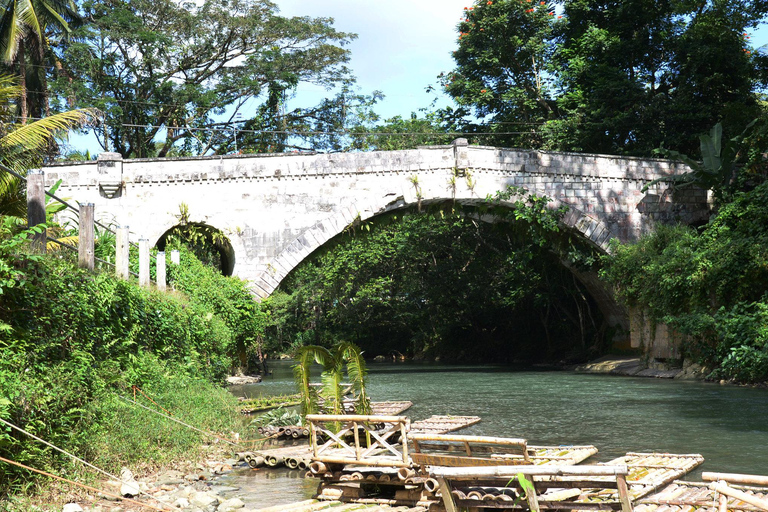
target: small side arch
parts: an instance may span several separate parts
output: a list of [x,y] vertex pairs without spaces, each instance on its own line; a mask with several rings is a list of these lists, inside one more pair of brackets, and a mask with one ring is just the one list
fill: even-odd
[[[200,222],[190,222],[185,224],[176,224],[167,228],[157,239],[154,245],[160,250],[164,251],[169,240],[175,230],[181,228],[188,228],[196,232],[201,245],[196,252],[199,259],[208,260],[203,262],[210,263],[216,263],[223,275],[228,276],[233,275],[235,267],[236,259],[235,251],[231,242],[223,231],[211,225]],[[211,249],[204,251],[202,247],[207,246]],[[207,251],[207,255],[202,253]]]

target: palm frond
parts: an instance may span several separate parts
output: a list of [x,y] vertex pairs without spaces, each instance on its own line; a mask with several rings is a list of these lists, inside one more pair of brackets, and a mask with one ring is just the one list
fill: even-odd
[[328,368],[321,374],[322,389],[322,393],[325,403],[324,412],[335,415],[339,415],[344,413],[342,387],[343,373],[341,365]]
[[341,342],[339,347],[342,357],[346,364],[347,375],[355,391],[356,397],[356,414],[371,414],[370,398],[367,394],[366,384],[367,386],[367,370],[363,356],[363,353],[357,345],[349,342]]
[[[52,241],[51,238],[55,238],[55,231],[48,227],[47,233],[48,237],[48,241],[46,246],[47,252],[52,252],[61,250],[65,249],[64,246]],[[57,238],[58,241],[62,243],[76,248],[79,244],[79,236],[69,236],[65,237]]]
[[94,109],[78,109],[71,111],[55,114],[40,120],[18,127],[0,139],[0,150],[5,151],[18,148],[24,151],[33,152],[45,149],[53,137],[70,130],[85,125],[98,116],[98,111]]
[[297,385],[301,399],[302,415],[304,416],[318,412],[317,400],[317,396],[311,385],[311,366],[313,361],[326,367],[330,363],[333,358],[330,352],[324,347],[313,345],[309,345],[298,348],[294,357],[295,363],[292,368],[295,381]]

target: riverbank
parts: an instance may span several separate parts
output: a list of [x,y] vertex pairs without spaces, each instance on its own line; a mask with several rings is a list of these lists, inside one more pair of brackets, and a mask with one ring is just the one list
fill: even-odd
[[[176,460],[153,471],[144,470],[143,474],[135,476],[125,467],[120,474],[121,480],[101,480],[89,484],[102,492],[97,493],[76,487],[69,488],[59,484],[53,484],[47,487],[44,492],[33,498],[17,499],[12,503],[4,504],[0,501],[0,510],[12,512],[25,510],[76,512],[125,512],[152,509],[172,509],[183,511],[249,512],[242,500],[227,496],[238,488],[218,484],[219,478],[231,471],[239,462],[232,458],[232,448],[222,442],[201,446],[202,457],[198,461]],[[145,507],[135,502],[141,502]]]
[[637,356],[606,355],[598,359],[569,369],[577,373],[599,374],[667,379],[716,382],[722,385],[731,385],[743,387],[768,388],[768,383],[764,382],[745,384],[732,379],[713,380],[708,378],[712,370],[695,363],[685,360],[679,365],[653,361],[649,363],[644,358]]

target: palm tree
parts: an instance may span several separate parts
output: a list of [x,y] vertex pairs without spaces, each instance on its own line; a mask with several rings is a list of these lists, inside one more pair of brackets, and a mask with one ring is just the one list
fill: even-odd
[[[80,23],[82,19],[73,0],[4,0],[4,10],[0,19],[0,58],[7,64],[12,65],[17,64],[21,94],[19,104],[21,123],[26,123],[29,113],[29,105],[47,103],[47,85],[45,77],[44,58],[49,47],[47,33],[52,26],[57,31],[67,35],[71,32],[70,23]],[[28,74],[36,80],[42,96],[38,101],[30,101],[27,92],[27,84]],[[28,57],[33,67],[33,73],[28,73],[27,64]],[[38,108],[37,115],[42,115],[42,110]],[[31,50],[28,55],[27,49]]]
[[[344,391],[342,384],[346,365],[346,376],[350,380],[355,397],[355,411],[359,414],[370,414],[371,410],[366,388],[366,380],[367,372],[361,349],[351,342],[342,342],[330,349],[314,345],[304,346],[298,349],[295,358],[296,363],[293,367],[293,372],[301,397],[302,417],[320,411],[319,398],[323,398],[323,411],[331,414],[338,415],[344,413],[344,405],[343,401]],[[312,388],[310,380],[310,371],[313,361],[324,367],[321,377],[322,386],[319,394]]]

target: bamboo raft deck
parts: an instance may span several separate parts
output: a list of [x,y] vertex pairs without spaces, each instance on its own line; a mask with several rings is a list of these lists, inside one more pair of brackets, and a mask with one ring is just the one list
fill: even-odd
[[[528,466],[473,468],[437,468],[431,474],[434,478],[455,478],[447,488],[452,496],[452,503],[446,503],[446,509],[451,512],[451,507],[471,507],[479,510],[495,508],[519,509],[524,508],[581,510],[615,510],[632,511],[632,504],[688,473],[703,462],[703,457],[697,454],[679,454],[629,453],[627,455],[597,466]],[[535,503],[521,501],[520,497],[529,493],[522,491],[514,476],[518,471],[530,476],[536,489]],[[642,512],[664,512],[653,510],[647,510]],[[548,468],[552,468],[553,473],[547,473]],[[601,468],[611,469],[605,473]]]
[[371,402],[372,415],[383,416],[396,416],[401,414],[412,407],[413,402],[409,401],[386,401],[384,402]]
[[723,474],[719,473],[703,473],[703,479],[713,483],[679,481],[678,479],[659,492],[639,501],[635,507],[635,511],[640,512],[753,512],[768,512],[768,476]]
[[699,454],[640,453],[630,453],[606,463],[608,465],[618,465],[623,464],[628,467],[629,473],[627,477],[630,499],[635,501],[656,491],[689,473],[704,462],[704,458]]
[[429,418],[411,423],[410,428],[410,433],[427,434],[445,434],[459,430],[476,424],[480,422],[482,418],[475,416],[454,416],[434,415]]

